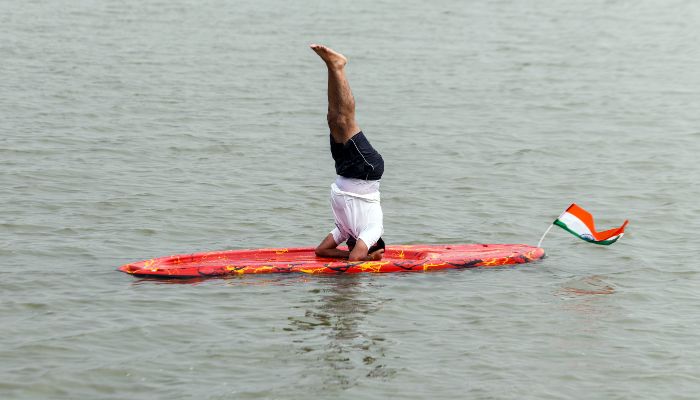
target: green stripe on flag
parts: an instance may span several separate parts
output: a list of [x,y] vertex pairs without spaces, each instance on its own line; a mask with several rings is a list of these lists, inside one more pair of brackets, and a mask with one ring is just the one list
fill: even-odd
[[587,242],[599,245],[609,245],[616,242],[619,238],[619,235],[612,239],[600,241],[593,240],[585,238],[576,232],[572,230],[563,222],[558,219],[552,224],[559,226],[573,235]]

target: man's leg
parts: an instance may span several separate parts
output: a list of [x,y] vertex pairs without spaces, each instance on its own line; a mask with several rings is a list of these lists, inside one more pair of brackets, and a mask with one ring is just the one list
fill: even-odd
[[355,120],[355,102],[349,85],[346,77],[344,68],[347,63],[346,57],[324,46],[313,43],[310,47],[321,57],[326,64],[328,71],[328,124],[332,135],[337,143],[344,143],[361,130]]
[[[353,95],[346,77],[344,68],[347,63],[347,58],[341,54],[334,51],[328,47],[312,43],[311,49],[317,53],[326,64],[328,71],[328,112],[327,119],[332,136],[337,143],[345,143],[360,130],[355,119],[355,103]],[[381,259],[384,251],[379,250],[368,255],[368,246],[360,239],[354,247],[348,251],[338,249],[332,234],[329,234],[319,245],[315,250],[317,255],[321,257],[346,258],[350,261],[365,261]]]
[[328,234],[326,238],[317,246],[315,250],[315,254],[319,257],[334,258],[348,258],[350,252],[337,249],[337,245],[334,238],[332,234]]

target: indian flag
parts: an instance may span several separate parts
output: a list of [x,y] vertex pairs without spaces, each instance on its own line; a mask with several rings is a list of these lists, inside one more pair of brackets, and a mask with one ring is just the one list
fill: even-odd
[[619,228],[610,229],[602,232],[596,232],[592,215],[576,204],[572,204],[569,208],[560,215],[554,222],[554,224],[566,230],[576,236],[588,242],[601,245],[609,245],[615,242],[624,235],[624,230],[628,223],[627,219]]

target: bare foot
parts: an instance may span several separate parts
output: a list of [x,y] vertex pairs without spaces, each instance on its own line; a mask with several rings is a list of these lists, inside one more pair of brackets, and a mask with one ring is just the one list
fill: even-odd
[[327,65],[329,69],[342,69],[347,63],[347,58],[343,55],[325,46],[317,44],[311,44],[310,46],[312,50],[316,52],[324,61]]
[[378,261],[382,259],[385,249],[379,249],[367,255],[369,261]]

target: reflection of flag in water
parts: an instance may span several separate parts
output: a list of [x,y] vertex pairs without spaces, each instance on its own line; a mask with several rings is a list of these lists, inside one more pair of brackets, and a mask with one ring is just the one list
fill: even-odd
[[628,223],[627,219],[620,228],[615,228],[600,232],[595,231],[594,221],[592,215],[582,208],[575,204],[573,204],[555,220],[554,224],[568,231],[574,235],[588,242],[601,245],[609,245],[617,241],[624,233],[624,229]]

